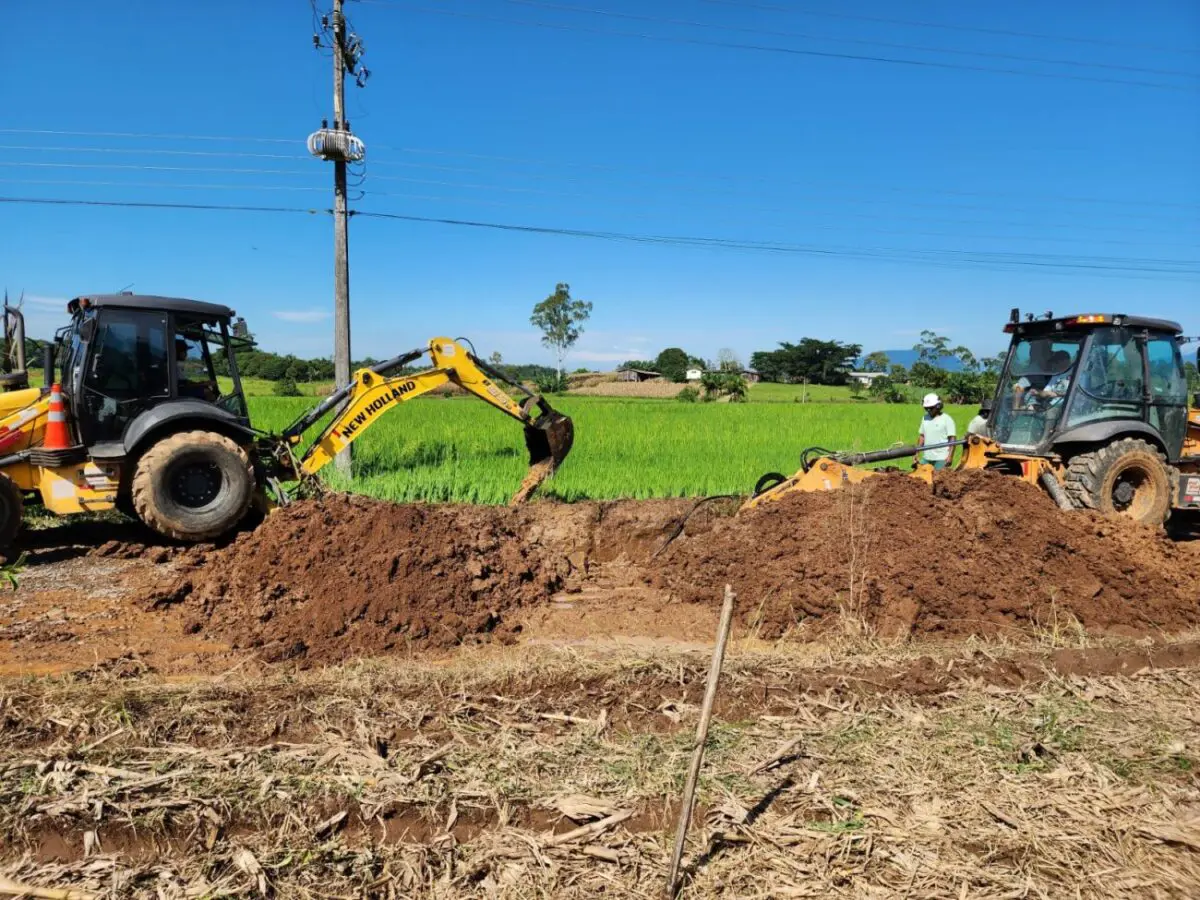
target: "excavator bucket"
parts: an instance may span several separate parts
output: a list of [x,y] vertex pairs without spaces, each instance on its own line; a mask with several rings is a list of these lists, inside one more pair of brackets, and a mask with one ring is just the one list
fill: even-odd
[[554,411],[545,412],[534,424],[525,427],[525,438],[530,460],[530,469],[519,489],[510,501],[511,506],[525,502],[541,484],[555,471],[571,450],[574,436],[573,422],[569,417]]

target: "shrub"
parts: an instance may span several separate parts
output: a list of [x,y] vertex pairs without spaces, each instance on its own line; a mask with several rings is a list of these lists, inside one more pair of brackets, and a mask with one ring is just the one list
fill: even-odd
[[285,377],[280,380],[276,381],[273,386],[273,392],[274,396],[289,397],[301,396],[301,392],[298,387],[293,377]]
[[694,403],[700,398],[700,393],[693,387],[689,386],[680,390],[676,395],[675,399],[681,402]]

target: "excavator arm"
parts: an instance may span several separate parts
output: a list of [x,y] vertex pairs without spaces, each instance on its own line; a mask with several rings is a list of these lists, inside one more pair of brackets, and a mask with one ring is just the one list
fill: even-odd
[[[389,409],[451,382],[486,402],[523,425],[532,470],[514,501],[524,500],[565,459],[573,443],[573,421],[552,409],[545,399],[534,394],[484,362],[453,339],[440,337],[429,340],[428,345],[355,373],[351,382],[302,415],[281,434],[291,448],[301,443],[304,434],[331,411],[336,413],[317,438],[297,460],[298,474],[312,476],[373,425]],[[414,374],[400,371],[427,354],[432,367]],[[501,387],[501,383],[523,398],[519,401]]]

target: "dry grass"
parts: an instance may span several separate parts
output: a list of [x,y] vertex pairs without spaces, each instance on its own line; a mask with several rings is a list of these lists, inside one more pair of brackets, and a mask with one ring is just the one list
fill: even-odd
[[[0,692],[0,874],[27,884],[79,888],[103,897],[527,897],[658,896],[665,875],[674,799],[682,785],[706,662],[703,654],[591,655],[525,648],[518,654],[492,651],[446,663],[375,662],[324,671],[174,684],[111,669],[72,679],[5,682]],[[1120,678],[1056,677],[1012,690],[969,678],[934,696],[851,690],[854,678],[808,694],[775,688],[830,660],[849,670],[908,662],[912,649],[848,642],[825,653],[731,649],[701,786],[701,805],[691,841],[686,897],[1180,897],[1200,895],[1200,797],[1195,778],[1200,672],[1146,669]],[[976,644],[943,648],[932,664],[953,668],[981,655],[1003,657],[1010,647]],[[1047,631],[1050,646],[1071,639],[1070,628]]]

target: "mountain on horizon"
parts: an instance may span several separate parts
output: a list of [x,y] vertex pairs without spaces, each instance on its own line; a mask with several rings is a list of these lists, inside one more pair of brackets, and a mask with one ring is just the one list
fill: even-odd
[[[888,355],[889,365],[900,365],[909,368],[919,359],[918,351],[911,349],[893,349],[881,351]],[[954,357],[944,357],[938,362],[938,367],[946,371],[953,372],[962,371],[963,367],[960,361]]]

